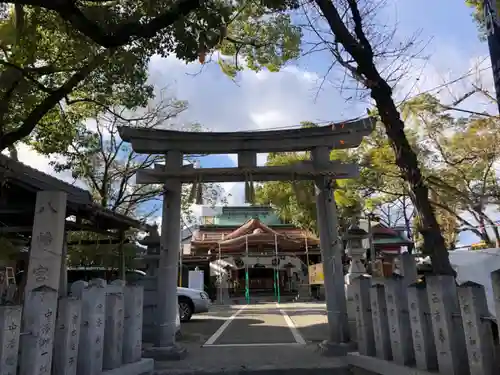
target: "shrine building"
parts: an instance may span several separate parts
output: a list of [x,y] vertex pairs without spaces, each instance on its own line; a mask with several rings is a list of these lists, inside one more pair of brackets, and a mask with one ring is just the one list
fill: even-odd
[[[277,270],[280,293],[294,295],[302,287],[308,287],[307,263],[312,264],[321,262],[319,238],[291,224],[285,223],[276,215],[270,206],[237,206],[235,207],[217,207],[209,209],[211,216],[201,216],[201,225],[194,229],[190,243],[183,252],[182,261],[184,274],[182,285],[187,287],[187,269],[192,269],[195,264],[201,269],[209,269],[211,288],[220,274],[225,274],[229,281],[229,292],[232,297],[244,296],[245,290],[245,278],[248,273],[250,295],[272,295],[275,291],[274,282]],[[208,267],[203,267],[204,261]]]

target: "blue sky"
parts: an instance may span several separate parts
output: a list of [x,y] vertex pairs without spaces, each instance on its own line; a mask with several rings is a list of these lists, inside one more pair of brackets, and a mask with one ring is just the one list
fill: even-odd
[[[258,130],[293,126],[303,121],[336,121],[352,118],[364,113],[371,103],[354,99],[346,100],[352,94],[341,90],[336,79],[343,73],[337,69],[319,92],[319,88],[324,74],[332,61],[328,54],[314,54],[288,65],[278,73],[243,71],[234,83],[223,74],[217,64],[211,62],[202,67],[199,63],[186,64],[172,56],[167,58],[153,57],[150,66],[151,81],[160,89],[168,86],[168,92],[180,99],[189,101],[189,108],[179,120],[187,122],[198,122],[212,131]],[[487,45],[478,39],[477,29],[463,0],[418,1],[414,0],[387,0],[385,8],[379,13],[379,24],[398,24],[398,38],[402,40],[421,29],[420,40],[429,43],[422,54],[430,57],[426,61],[416,60],[413,67],[395,91],[395,97],[400,98],[426,91],[463,74],[472,68],[481,57],[487,56]],[[234,166],[235,157],[220,155],[215,155],[201,159],[202,167]],[[35,163],[32,151],[22,148],[19,156],[41,170],[50,171],[46,159],[39,157]],[[243,202],[242,184],[224,184],[224,190],[231,193],[230,203],[239,204]],[[464,92],[472,82],[462,82],[450,88],[454,94]],[[491,72],[487,70],[481,74],[481,80],[488,87],[492,87]],[[464,104],[470,109],[480,110],[486,104],[472,100]],[[445,99],[451,95],[448,89],[433,91]],[[475,240],[468,234],[460,236],[461,243],[466,243]]]
[[[192,111],[187,115],[196,116],[201,109],[206,109],[201,117],[191,118],[214,130],[227,130],[269,128],[293,125],[305,120],[339,120],[354,117],[365,111],[367,103],[345,102],[346,93],[340,93],[337,87],[327,87],[316,97],[318,83],[300,84],[305,74],[322,76],[330,64],[330,56],[325,54],[317,54],[301,59],[290,68],[289,72],[272,75],[263,73],[261,78],[256,78],[260,74],[246,73],[239,77],[238,86],[223,76],[217,66],[207,66],[199,76],[176,76],[176,81],[183,83],[176,88],[178,94],[190,101]],[[436,1],[390,0],[381,17],[391,23],[398,22],[398,36],[402,40],[420,30],[419,40],[429,43],[423,54],[431,57],[415,70],[416,76],[421,73],[419,88],[422,91],[435,87],[443,82],[459,76],[471,68],[473,61],[488,54],[486,44],[479,41],[476,26],[472,21],[470,9],[461,1],[444,0]],[[202,161],[202,167],[234,166],[234,159],[219,155],[209,157]],[[242,202],[242,185],[235,185],[229,188],[232,194],[230,201],[236,204]],[[460,243],[465,244],[476,241],[474,235],[464,231],[460,236]],[[159,70],[162,63],[172,68],[173,62],[163,60],[153,62],[153,67]],[[181,66],[182,71],[192,73],[200,68],[196,66]],[[208,92],[192,92],[201,86],[205,87]],[[219,98],[218,103],[213,105],[213,98]]]

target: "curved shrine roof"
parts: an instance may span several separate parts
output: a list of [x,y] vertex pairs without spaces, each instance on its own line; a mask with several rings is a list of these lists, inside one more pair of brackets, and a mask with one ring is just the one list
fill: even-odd
[[313,237],[304,235],[300,236],[291,236],[273,229],[264,224],[257,219],[251,219],[240,227],[227,234],[218,232],[214,233],[210,233],[210,238],[202,239],[199,234],[195,235],[191,243],[192,246],[220,246],[222,250],[240,250],[246,246],[247,240],[249,245],[274,245],[276,240],[280,246],[292,250],[297,250],[305,247],[307,241],[307,246],[314,246],[319,244],[319,240]]

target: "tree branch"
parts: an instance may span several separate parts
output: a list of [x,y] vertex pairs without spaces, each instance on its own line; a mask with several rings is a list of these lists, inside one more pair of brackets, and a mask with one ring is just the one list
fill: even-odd
[[113,54],[116,50],[112,49],[110,50],[106,50],[92,59],[88,64],[84,66],[70,78],[60,87],[52,92],[30,112],[23,122],[22,125],[15,130],[3,134],[0,138],[0,151],[10,146],[19,140],[29,136],[41,119],[56,105],[65,97],[70,94],[81,81],[85,80],[92,71],[103,62],[105,58]]
[[[63,19],[67,21],[76,29],[100,46],[107,48],[113,48],[126,45],[138,38],[152,38],[161,30],[171,25],[182,17],[201,7],[201,0],[180,0],[174,3],[169,9],[158,16],[145,23],[140,21],[134,22],[124,22],[117,26],[115,30],[104,30],[95,22],[87,18],[77,6],[75,0],[16,0],[15,4],[36,6],[57,12]],[[10,3],[13,1],[0,0],[0,3]]]

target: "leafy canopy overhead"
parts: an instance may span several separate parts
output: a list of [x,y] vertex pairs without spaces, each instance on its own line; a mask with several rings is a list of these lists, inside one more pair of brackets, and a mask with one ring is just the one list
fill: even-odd
[[29,136],[37,141],[41,151],[49,153],[65,149],[70,141],[76,136],[75,125],[85,119],[98,108],[119,105],[129,108],[144,106],[153,95],[152,87],[147,83],[149,58],[156,54],[163,56],[172,54],[188,63],[197,60],[204,62],[214,51],[218,51],[218,60],[224,72],[232,76],[245,67],[256,70],[266,68],[273,71],[278,70],[285,62],[298,56],[301,36],[300,28],[292,25],[289,15],[283,11],[298,6],[292,1],[263,0],[251,2],[241,1],[204,1],[182,0],[177,2],[157,0],[76,1],[70,0],[21,0],[17,1],[1,1],[0,28],[0,94],[2,98],[0,106],[0,151]]

